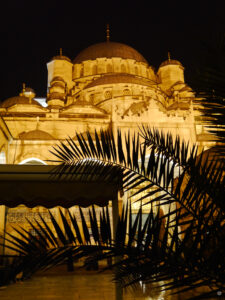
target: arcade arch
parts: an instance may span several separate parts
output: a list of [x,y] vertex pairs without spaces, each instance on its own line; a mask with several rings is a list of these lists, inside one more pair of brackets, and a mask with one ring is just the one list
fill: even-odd
[[22,164],[31,165],[47,165],[47,163],[40,159],[38,158],[33,157],[25,159],[18,164],[20,165],[24,165]]

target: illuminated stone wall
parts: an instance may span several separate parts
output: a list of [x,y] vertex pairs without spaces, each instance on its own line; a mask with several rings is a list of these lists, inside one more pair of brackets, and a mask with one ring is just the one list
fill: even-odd
[[[193,108],[195,97],[193,91],[184,81],[184,68],[179,61],[169,59],[162,63],[157,71],[142,58],[138,61],[130,57],[126,58],[126,46],[123,51],[123,57],[110,57],[108,52],[105,57],[87,58],[81,61],[73,63],[70,59],[62,55],[56,56],[47,64],[48,72],[48,83],[46,97],[48,106],[44,107],[35,101],[35,93],[30,89],[24,87],[22,93],[18,96],[5,100],[0,107],[0,148],[6,151],[7,163],[17,164],[31,160],[35,160],[49,164],[48,160],[55,159],[49,151],[53,145],[65,140],[68,136],[76,140],[75,132],[84,133],[88,131],[93,135],[95,130],[108,129],[115,131],[120,128],[123,133],[130,131],[137,132],[140,125],[146,125],[172,133],[174,137],[178,135],[183,139],[192,143],[196,142],[203,146],[209,146],[209,136],[200,120],[196,122],[197,113]],[[24,217],[21,213],[32,215],[40,208],[32,209],[21,208],[9,210],[8,222],[23,224]],[[141,57],[133,48],[134,57]],[[0,209],[0,214],[4,215],[4,209]],[[114,49],[118,54],[121,49]],[[20,221],[16,221],[19,217]]]

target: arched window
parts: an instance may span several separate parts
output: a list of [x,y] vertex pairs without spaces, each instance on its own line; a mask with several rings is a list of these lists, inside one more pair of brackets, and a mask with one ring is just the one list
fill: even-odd
[[111,91],[106,91],[105,94],[105,99],[111,99],[112,98],[112,94]]
[[84,76],[83,75],[83,65],[80,70],[80,77]]
[[126,68],[124,64],[122,64],[121,67],[121,71],[122,73],[126,73]]
[[34,157],[26,159],[19,163],[21,166],[21,164],[32,165],[46,165],[48,164],[44,162],[44,161],[37,158],[32,158]]
[[94,101],[94,94],[91,94],[89,97],[91,103],[95,102]]
[[136,65],[135,70],[135,74],[138,75],[139,75],[138,67]]
[[126,96],[126,95],[130,95],[131,93],[129,89],[124,89],[123,91],[123,95]]
[[111,73],[112,71],[112,66],[113,65],[109,64],[107,66],[107,73]]
[[95,65],[93,65],[92,70],[92,75],[98,74],[97,73],[97,66]]

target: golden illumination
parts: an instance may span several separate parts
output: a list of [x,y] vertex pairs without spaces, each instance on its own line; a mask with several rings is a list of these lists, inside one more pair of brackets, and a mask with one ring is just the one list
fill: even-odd
[[[171,59],[169,51],[167,61],[163,62],[157,71],[150,65],[140,53],[131,47],[120,43],[111,42],[109,25],[107,23],[106,36],[106,42],[93,45],[81,52],[73,61],[62,55],[62,48],[60,48],[60,56],[56,56],[47,64],[48,72],[48,83],[46,95],[47,108],[35,101],[35,92],[24,85],[21,95],[4,100],[0,107],[0,149],[4,154],[8,164],[18,164],[22,162],[37,162],[55,159],[49,151],[59,141],[65,141],[69,135],[76,141],[75,132],[84,133],[88,131],[94,136],[94,132],[109,129],[116,133],[117,128],[121,129],[122,134],[128,131],[137,133],[141,124],[151,126],[170,133],[176,138],[177,134],[187,142],[209,147],[210,143],[204,125],[197,123],[192,103],[195,99],[194,93],[184,80],[184,69],[181,63]],[[22,225],[24,219],[19,211],[9,209],[9,220],[16,218],[18,225]],[[8,221],[7,230],[13,230]],[[28,213],[33,211],[27,208]],[[139,205],[135,204],[137,210]],[[146,209],[150,210],[147,204]]]
[[106,38],[107,42],[109,42],[110,38],[110,33],[109,24],[107,24],[106,35],[107,33]]

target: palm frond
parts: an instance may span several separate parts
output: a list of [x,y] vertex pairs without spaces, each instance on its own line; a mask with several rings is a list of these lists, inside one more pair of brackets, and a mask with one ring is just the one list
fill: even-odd
[[207,45],[206,50],[211,49],[211,50],[208,54],[207,60],[205,64],[197,70],[195,75],[191,83],[195,89],[197,98],[200,100],[195,102],[195,108],[201,113],[200,117],[201,123],[205,124],[206,130],[211,133],[211,142],[214,142],[216,146],[214,152],[216,155],[216,159],[225,160],[225,40],[223,35],[219,43],[217,41],[212,44],[214,45]]
[[[98,216],[93,206],[89,211],[87,219],[80,207],[80,223],[74,214],[68,211],[66,216],[60,209],[61,226],[50,212],[52,228],[43,220],[32,225],[33,229],[38,232],[38,238],[32,238],[26,230],[17,229],[17,236],[7,234],[7,244],[9,248],[20,252],[26,261],[31,260],[30,268],[24,267],[24,274],[30,274],[39,269],[44,269],[67,261],[68,257],[75,259],[89,257],[89,261],[111,258],[117,258],[112,266],[116,269],[115,279],[121,281],[125,286],[137,284],[141,281],[147,284],[156,283],[173,292],[180,292],[196,287],[203,287],[210,284],[214,295],[218,291],[224,290],[225,266],[222,242],[224,238],[224,212],[223,208],[224,178],[221,165],[204,159],[203,155],[197,156],[197,148],[180,141],[178,136],[174,141],[171,135],[165,135],[147,127],[142,127],[141,137],[128,133],[123,137],[119,130],[116,137],[110,132],[106,131],[96,132],[94,140],[89,133],[86,140],[82,134],[77,134],[77,143],[69,138],[66,143],[62,143],[53,151],[60,164],[51,175],[59,179],[100,182],[107,182],[117,185],[118,189],[129,192],[131,200],[134,196],[136,201],[142,201],[138,212],[134,220],[132,214],[132,204],[124,206],[117,225],[116,235],[112,235],[112,225],[110,221],[108,208],[103,209]],[[146,204],[151,205],[147,218],[144,223],[142,210]]]
[[[225,266],[221,235],[225,230],[225,225],[218,228],[216,223],[205,224],[199,221],[197,225],[194,219],[185,231],[181,231],[179,213],[173,223],[169,216],[165,221],[159,208],[155,214],[151,208],[145,222],[142,221],[142,206],[136,217],[132,222],[132,204],[124,206],[118,223],[115,241],[111,240],[112,228],[107,210],[103,208],[101,214],[97,215],[94,206],[89,212],[89,217],[85,217],[81,211],[82,221],[80,225],[75,216],[68,213],[69,219],[74,221],[70,223],[61,210],[60,212],[62,228],[55,219],[52,219],[53,228],[52,233],[58,239],[66,243],[53,247],[48,238],[43,249],[43,241],[36,239],[24,239],[24,229],[17,230],[17,236],[9,235],[7,247],[23,253],[23,260],[18,270],[23,271],[25,277],[31,276],[34,272],[48,268],[67,261],[69,254],[75,260],[85,257],[89,257],[90,261],[106,259],[110,257],[120,257],[113,265],[117,270],[115,279],[121,281],[125,286],[132,285],[141,281],[145,284],[156,282],[165,289],[180,293],[195,287],[203,287],[210,283],[214,295],[219,291],[224,291]],[[42,232],[46,231],[45,224],[37,223],[32,225],[38,230],[42,227]],[[76,233],[83,231],[83,237],[77,240]],[[94,242],[90,243],[90,237],[94,237]],[[78,231],[79,225],[84,229]],[[90,226],[87,235],[88,223]]]
[[[184,142],[180,141],[179,136],[174,140],[171,134],[164,135],[157,130],[152,130],[148,127],[142,127],[140,135],[145,143],[139,143],[139,136],[131,136],[129,132],[122,138],[120,130],[118,130],[116,139],[112,133],[108,131],[95,132],[95,139],[94,141],[89,133],[88,140],[85,140],[82,134],[77,134],[77,144],[69,138],[66,147],[63,142],[58,147],[56,154],[60,159],[59,173],[71,177],[71,179],[75,177],[85,181],[104,181],[113,182],[117,178],[116,182],[118,188],[130,193],[131,200],[134,196],[136,201],[146,201],[143,203],[164,206],[174,203],[177,208],[171,210],[170,215],[171,219],[176,219],[176,209],[181,210],[180,218],[184,219],[179,223],[188,225],[193,218],[197,220],[199,216],[202,216],[203,223],[210,216],[210,221],[213,221],[214,216],[218,214],[218,207],[224,207],[223,195],[224,191],[224,177],[222,176],[223,168],[213,161],[210,162],[201,155],[197,156],[197,148],[195,145],[191,147]],[[65,149],[70,148],[68,155],[65,155]]]

